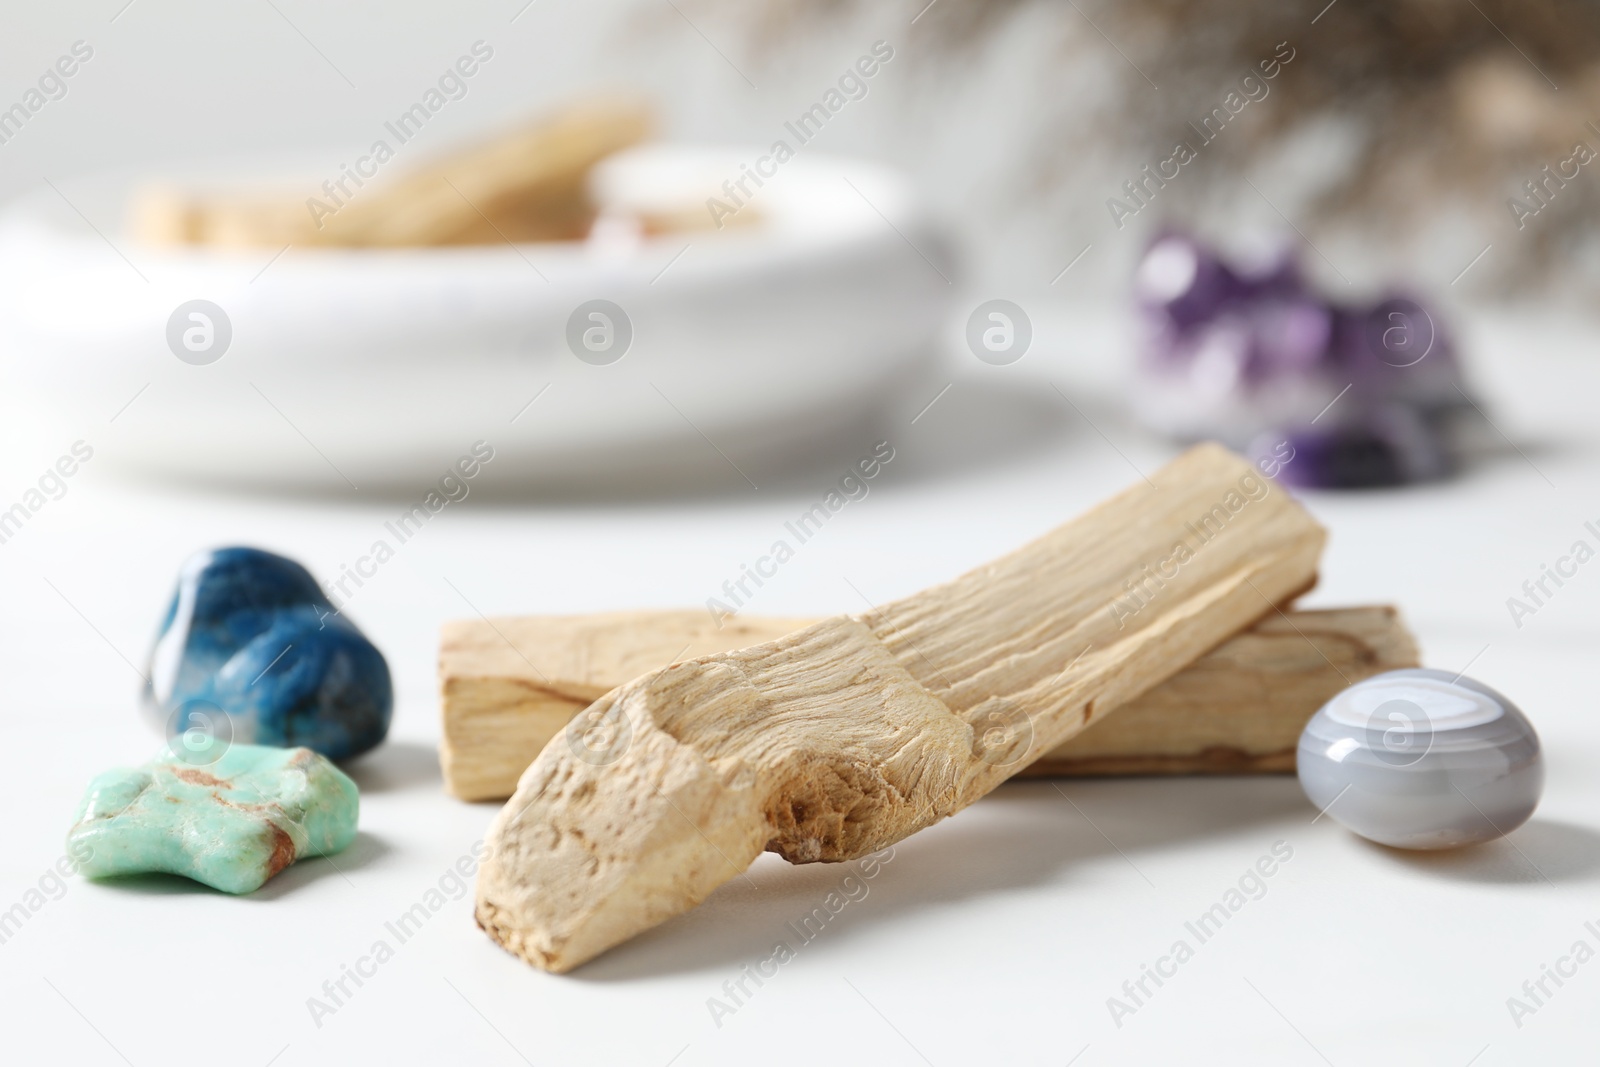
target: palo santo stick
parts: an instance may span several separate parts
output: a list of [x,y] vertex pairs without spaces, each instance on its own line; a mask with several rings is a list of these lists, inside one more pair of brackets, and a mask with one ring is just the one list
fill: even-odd
[[[1314,711],[1345,686],[1380,672],[1419,665],[1416,644],[1391,606],[1275,613],[1035,761],[1020,774],[1099,775],[1292,772],[1299,734]],[[683,660],[773,640],[820,620],[740,616],[717,627],[704,610],[665,610],[574,616],[531,616],[449,622],[443,629],[440,653],[442,732],[440,756],[446,790],[465,800],[505,799],[544,745],[595,700],[637,675]]]
[[576,239],[586,234],[595,213],[586,189],[590,170],[602,159],[645,138],[651,125],[647,109],[631,100],[599,100],[566,109],[547,120],[392,178],[383,169],[358,186],[344,176],[333,192],[315,188],[309,198],[293,194],[185,194],[166,186],[143,189],[132,204],[132,225],[139,239],[155,244],[192,243],[236,247],[328,246],[369,247],[426,246]]
[[1418,647],[1394,607],[1376,606],[1341,609],[1275,612],[1248,629],[1045,755],[1021,773],[1025,775],[1105,775],[1293,772],[1299,735],[1314,712],[1346,686],[1385,671],[1420,666]]
[[1215,445],[1201,445],[1132,488],[1024,548],[950,582],[860,616],[838,616],[768,643],[675,664],[634,680],[598,700],[585,717],[542,750],[492,824],[477,887],[476,919],[493,939],[536,966],[560,973],[698,903],[768,849],[796,862],[849,859],[885,847],[973,802],[1025,765],[1032,752],[1057,747],[1096,719],[1168,677],[1313,584],[1325,533],[1300,506],[1242,459]]
[[464,800],[506,799],[513,793],[518,779],[548,741],[594,701],[629,680],[675,662],[771,641],[819,621],[813,618],[733,617],[718,628],[704,610],[480,619],[446,623],[442,629],[439,667],[442,719],[440,760],[447,791]]

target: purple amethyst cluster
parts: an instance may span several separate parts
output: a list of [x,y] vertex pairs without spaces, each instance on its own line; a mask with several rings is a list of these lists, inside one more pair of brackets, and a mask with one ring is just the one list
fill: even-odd
[[1456,431],[1477,412],[1464,388],[1453,349],[1438,319],[1418,302],[1395,294],[1373,305],[1343,306],[1316,294],[1303,276],[1296,257],[1288,252],[1252,269],[1229,263],[1189,236],[1170,232],[1153,241],[1136,271],[1135,292],[1147,329],[1133,401],[1137,415],[1154,430],[1181,440],[1216,439],[1261,458],[1280,480],[1307,487],[1356,488],[1398,485],[1446,477],[1456,466]]

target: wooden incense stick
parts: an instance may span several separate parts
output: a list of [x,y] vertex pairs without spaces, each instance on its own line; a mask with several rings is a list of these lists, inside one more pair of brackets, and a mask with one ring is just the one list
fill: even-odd
[[159,186],[139,191],[132,206],[132,229],[141,240],[154,244],[204,244],[237,247],[404,247],[580,239],[587,232],[594,215],[587,186],[590,171],[602,158],[643,140],[650,128],[649,112],[635,100],[597,99],[563,110],[544,121],[391,176],[377,166],[388,159],[382,154],[365,179],[344,173],[332,184],[295,193],[200,193]]
[[[1173,676],[1030,764],[1021,775],[1119,775],[1290,772],[1299,733],[1313,712],[1341,689],[1376,673],[1419,665],[1416,644],[1393,607],[1370,606],[1344,609],[1275,612]],[[594,701],[630,679],[672,663],[771,641],[821,620],[740,615],[717,624],[705,610],[658,610],[574,616],[528,616],[452,621],[442,628],[439,668],[442,718],[441,763],[446,790],[464,800],[504,800],[544,745]]]
[[961,809],[1121,704],[1160,683],[1313,584],[1325,532],[1299,505],[1246,461],[1215,445],[1201,445],[1106,503],[1017,551],[952,581],[865,614],[832,618],[771,642],[682,662],[647,674],[604,696],[536,758],[491,826],[477,888],[477,921],[497,942],[539,968],[563,972],[697,904],[767,848],[795,862],[850,859],[883,848]]

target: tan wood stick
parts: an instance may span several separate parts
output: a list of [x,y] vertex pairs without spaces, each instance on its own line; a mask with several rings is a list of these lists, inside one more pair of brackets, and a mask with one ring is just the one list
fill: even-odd
[[465,800],[505,799],[511,795],[519,778],[546,743],[594,701],[629,680],[671,663],[775,640],[820,621],[814,618],[731,618],[719,630],[704,610],[481,619],[446,623],[442,629],[439,666],[442,721],[440,760],[447,791]]
[[589,171],[603,158],[643,139],[650,130],[649,111],[635,100],[597,99],[567,108],[544,121],[419,166],[389,163],[359,189],[348,178],[342,191],[310,190],[312,196],[268,193],[198,194],[161,186],[140,190],[132,204],[132,227],[139,238],[153,244],[195,243],[239,247],[325,246],[376,247],[423,246],[574,239],[585,235],[595,212],[586,189]]
[[[1346,686],[1380,672],[1419,665],[1416,644],[1393,607],[1366,607],[1274,613],[1030,764],[1021,775],[1121,775],[1292,772],[1299,733],[1315,710]],[[637,675],[677,662],[773,640],[821,620],[740,615],[717,626],[705,610],[655,610],[575,616],[529,616],[453,621],[442,627],[439,668],[442,718],[440,753],[445,788],[465,800],[504,800],[543,746],[595,700]]]
[[1421,666],[1416,642],[1393,607],[1372,606],[1344,609],[1274,612],[1249,630],[1233,638],[1030,765],[1022,774],[1113,775],[1293,772],[1299,735],[1314,712],[1346,686],[1384,671]]
[[881,849],[975,801],[1027,764],[1032,753],[1059,745],[1107,712],[1159,683],[1313,584],[1325,532],[1299,505],[1244,460],[1215,445],[1201,445],[1126,491],[1020,550],[954,580],[860,616],[839,616],[763,644],[674,664],[637,678],[603,697],[536,757],[488,831],[489,854],[477,882],[477,920],[493,939],[536,966],[561,973],[701,901],[767,848],[795,862],[850,859]]

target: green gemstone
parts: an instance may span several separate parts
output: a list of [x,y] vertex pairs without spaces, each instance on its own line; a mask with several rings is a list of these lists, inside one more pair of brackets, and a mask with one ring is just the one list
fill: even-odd
[[181,875],[229,893],[249,893],[301,857],[337,853],[349,845],[356,835],[359,795],[355,783],[324,757],[308,749],[233,744],[203,767],[174,756],[171,750],[142,767],[104,772],[91,782],[67,837],[69,855],[84,856],[79,869],[91,879],[155,871]]

